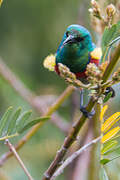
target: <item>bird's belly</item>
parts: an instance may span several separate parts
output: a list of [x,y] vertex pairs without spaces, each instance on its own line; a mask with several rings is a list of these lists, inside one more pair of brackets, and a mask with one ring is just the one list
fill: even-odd
[[89,63],[89,61],[88,57],[84,58],[80,57],[82,58],[67,57],[69,58],[67,58],[61,62],[63,63],[61,64],[64,64],[69,68],[71,72],[76,73],[80,72],[84,72],[86,68],[88,63]]

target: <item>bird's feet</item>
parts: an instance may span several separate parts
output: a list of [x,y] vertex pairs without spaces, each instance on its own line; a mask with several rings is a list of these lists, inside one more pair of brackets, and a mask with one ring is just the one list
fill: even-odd
[[80,95],[80,110],[83,114],[84,116],[88,118],[92,118],[95,113],[94,109],[90,112],[87,111],[85,106],[83,106],[83,90],[81,90]]
[[85,117],[89,118],[89,119],[93,117],[95,113],[95,110],[94,109],[90,112],[87,111],[85,106],[81,106],[80,109],[80,110],[83,114]]
[[[86,106],[83,106],[83,90],[81,90],[80,93],[80,110],[83,114],[84,116],[88,118],[92,118],[94,116],[95,112],[94,108],[91,112],[89,112],[86,110]],[[113,97],[115,96],[115,90],[111,87],[107,87],[105,93],[104,93],[106,97],[111,91],[112,93],[111,97]]]

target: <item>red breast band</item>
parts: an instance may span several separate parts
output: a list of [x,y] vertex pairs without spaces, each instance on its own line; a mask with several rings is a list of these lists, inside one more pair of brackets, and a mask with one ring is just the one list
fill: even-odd
[[[83,78],[87,77],[85,71],[86,73],[86,70],[82,72],[79,72],[75,73],[76,77],[76,78],[80,78],[85,77]],[[88,63],[93,63],[97,65],[98,67],[99,63],[99,59],[90,59],[90,62]],[[59,69],[57,64],[56,66],[55,64],[55,70],[58,75],[60,75]]]

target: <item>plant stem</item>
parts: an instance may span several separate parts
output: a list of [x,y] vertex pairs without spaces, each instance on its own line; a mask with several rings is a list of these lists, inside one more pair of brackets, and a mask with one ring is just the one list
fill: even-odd
[[4,141],[3,140],[15,137],[19,135],[20,134],[16,133],[11,135],[7,135],[5,136],[0,138],[0,141]]
[[[67,87],[67,88],[56,101],[48,110],[44,115],[45,116],[51,116],[53,112],[57,110],[57,108],[59,108],[62,103],[66,100],[75,89],[75,87],[71,86]],[[18,150],[32,137],[39,129],[44,123],[45,122],[40,122],[40,123],[32,127],[32,129],[21,139],[15,147],[16,150]],[[12,152],[8,152],[4,154],[3,155],[0,160],[0,166],[2,166],[8,158],[12,156],[13,154]]]
[[[42,180],[50,180],[53,175],[59,166],[63,159],[70,146],[71,146],[76,139],[78,133],[81,128],[84,124],[87,118],[86,118],[83,114],[79,120],[78,118],[78,120],[73,126],[67,137],[66,137],[62,146],[61,147],[61,148],[56,155],[53,161],[46,172],[45,172]],[[111,61],[106,69],[102,79],[103,79],[104,84],[108,79],[112,72],[114,65],[115,64],[116,64],[120,56],[120,43],[115,50],[113,57],[112,55]],[[102,93],[99,93],[97,98],[96,96],[95,100],[93,97],[91,97],[89,102],[86,108],[88,112],[91,112],[92,109],[97,102],[101,94]]]
[[73,160],[74,160],[84,151],[89,147],[94,144],[98,142],[101,138],[102,137],[99,137],[93,140],[87,144],[85,145],[77,151],[73,153],[70,157],[67,158],[64,162],[57,170],[53,175],[51,179],[52,180],[53,180],[62,173],[63,173],[63,171],[69,164],[73,162]]
[[106,69],[106,70],[103,75],[103,83],[105,83],[108,79],[114,68],[117,63],[120,56],[120,43],[119,43],[112,56],[112,58]]
[[[76,139],[77,137],[77,135],[79,131],[83,125],[86,120],[86,118],[83,114],[80,119],[79,118],[72,127],[72,128],[68,135],[65,139],[63,145],[62,144],[61,148],[56,155],[55,159],[53,161],[48,169],[45,173],[43,179],[43,180],[47,180],[51,179],[52,176],[62,161],[65,155],[69,148]],[[91,111],[93,106],[95,105],[95,102],[92,96],[91,99],[86,109],[87,109],[88,113],[89,112]]]
[[[99,165],[99,161],[100,157],[96,155],[98,151],[98,144],[94,144],[91,149],[89,162],[88,173],[88,180],[95,179],[99,179],[99,167],[100,169]],[[97,103],[96,102],[95,110],[95,114],[92,120],[93,122],[93,133],[95,139],[97,137],[100,136],[101,132],[100,134],[100,120],[99,120],[101,109],[101,104]]]
[[23,170],[27,176],[29,180],[33,180],[32,176],[30,174],[25,166],[23,162],[16,151],[14,147],[9,141],[7,138],[5,141],[5,143],[9,148],[11,152],[12,152],[19,163]]

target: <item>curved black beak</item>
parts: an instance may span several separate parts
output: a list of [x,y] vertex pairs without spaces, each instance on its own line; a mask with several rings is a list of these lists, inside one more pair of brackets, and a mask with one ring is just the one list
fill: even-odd
[[76,42],[76,39],[73,37],[75,36],[69,35],[65,41],[63,42],[63,46],[65,46],[67,44],[71,44]]

